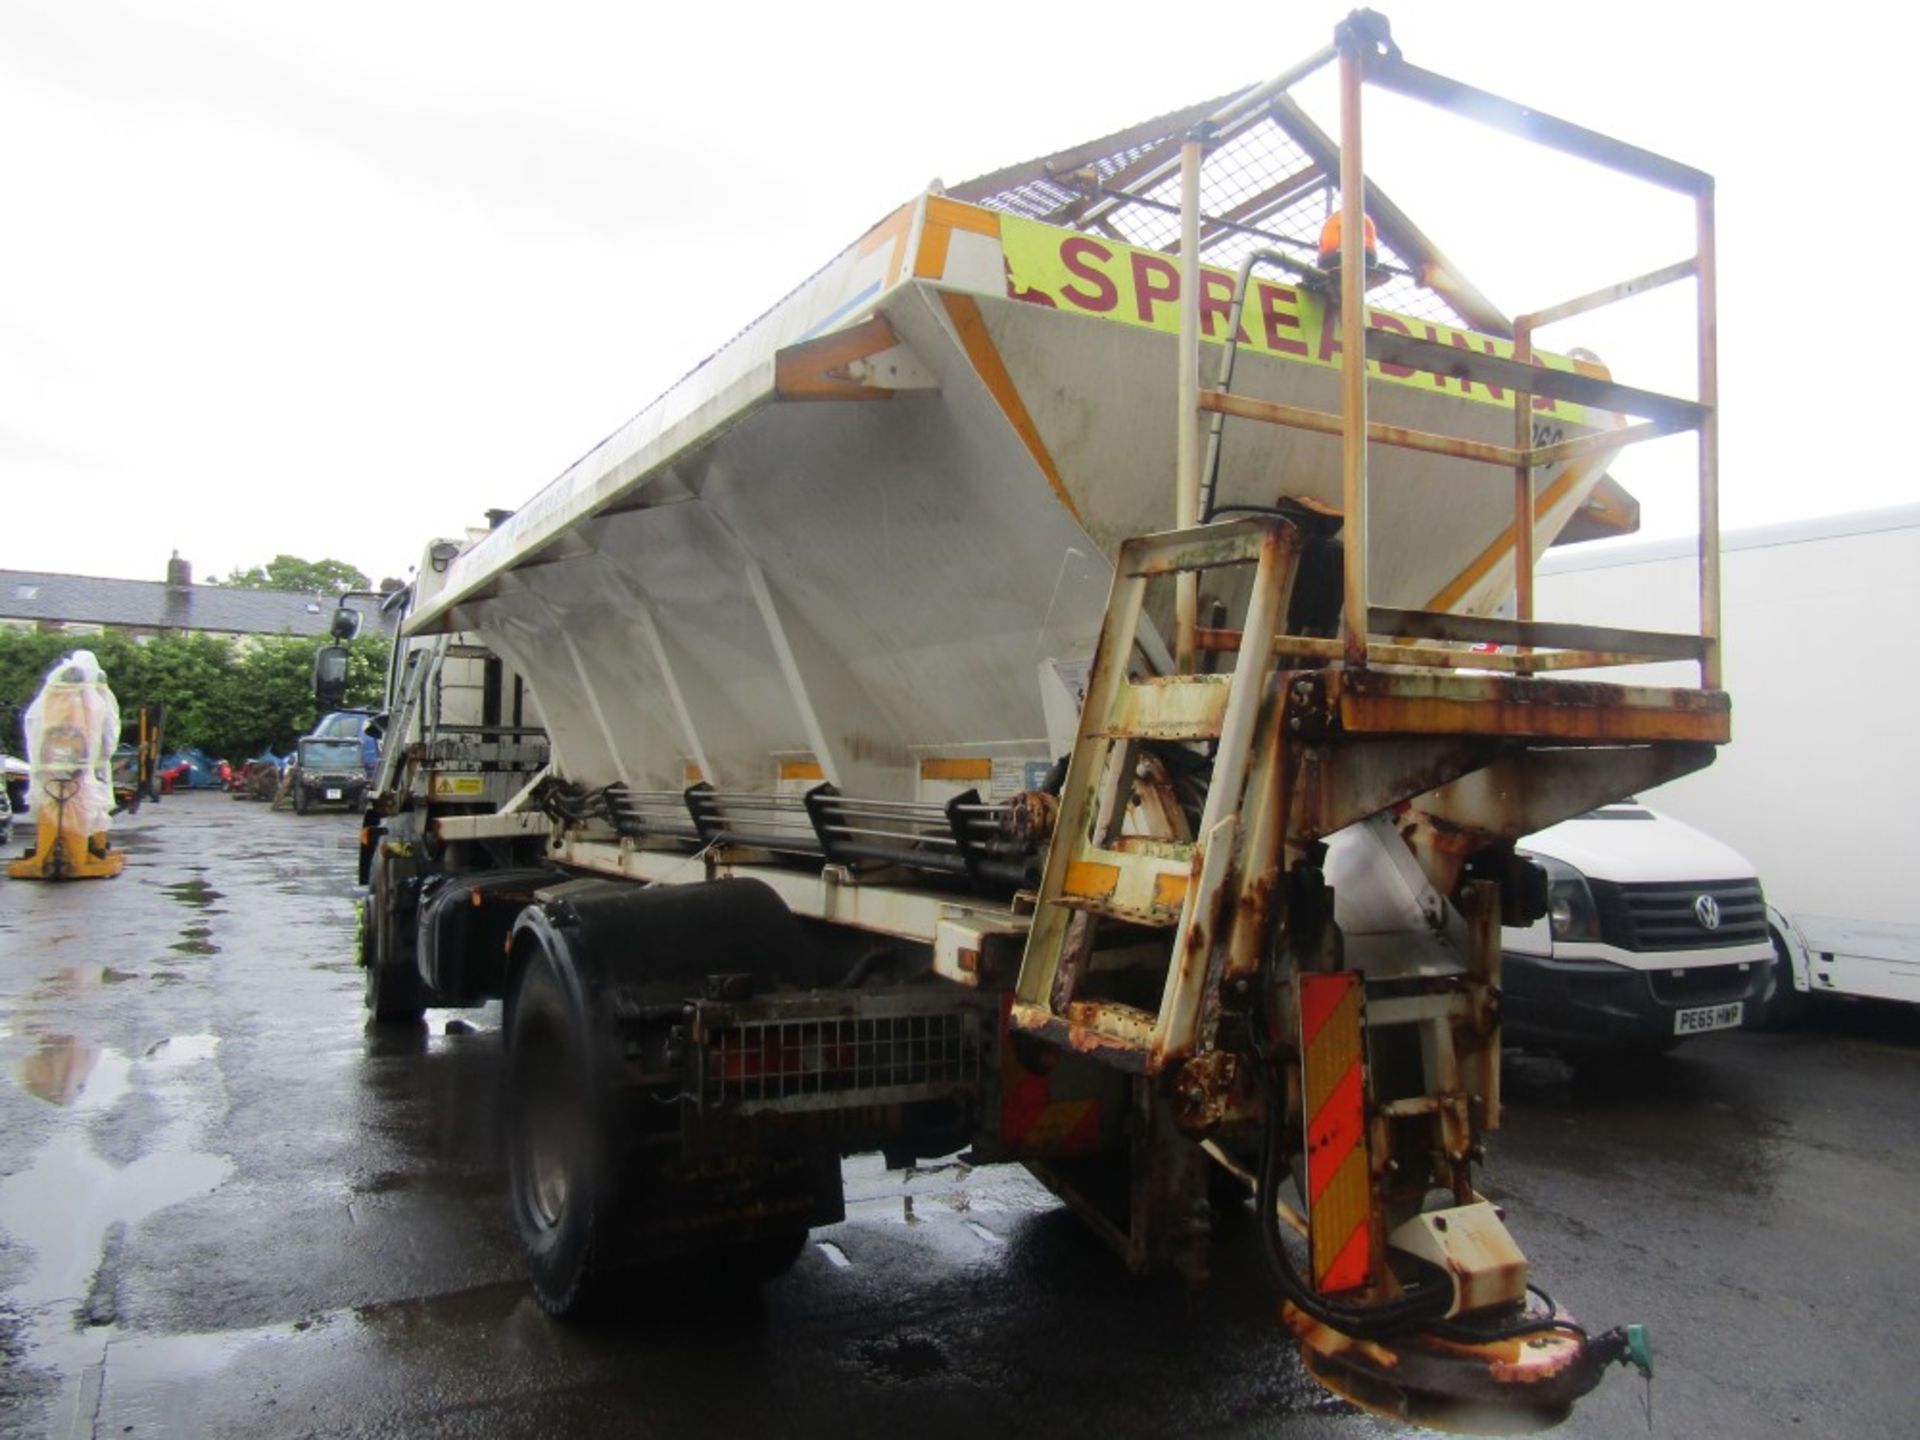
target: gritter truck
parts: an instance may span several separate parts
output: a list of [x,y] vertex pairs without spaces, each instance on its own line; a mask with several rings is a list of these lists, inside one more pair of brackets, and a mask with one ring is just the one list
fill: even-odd
[[[1499,1428],[1562,1419],[1613,1362],[1651,1364],[1637,1329],[1592,1330],[1546,1297],[1478,1174],[1500,1120],[1501,932],[1547,914],[1550,879],[1514,841],[1708,763],[1730,729],[1718,658],[1713,181],[1704,173],[1411,64],[1379,16],[1359,11],[1323,49],[1270,81],[902,205],[512,514],[430,550],[410,593],[389,687],[386,748],[362,838],[368,1002],[381,1021],[502,998],[511,1204],[538,1301],[557,1316],[581,1312],[663,1261],[771,1278],[843,1210],[840,1159],[856,1152],[1024,1164],[1138,1271],[1206,1277],[1212,1196],[1251,1198],[1284,1321],[1321,1383],[1383,1413]],[[1689,198],[1693,252],[1662,269],[1521,317],[1501,314],[1362,170],[1363,96],[1382,88]],[[1548,545],[1631,529],[1635,503],[1605,472],[1627,445],[1680,430],[1699,436],[1698,627],[1650,633],[1534,618],[1534,557]],[[1626,384],[1589,356],[1535,345],[1536,332],[1655,286],[1682,283],[1697,293],[1698,394],[1678,397]],[[1323,68],[1338,74],[1339,133],[1320,128],[1289,92]],[[1685,682],[1655,687],[1591,679],[1596,667],[1681,660]]]

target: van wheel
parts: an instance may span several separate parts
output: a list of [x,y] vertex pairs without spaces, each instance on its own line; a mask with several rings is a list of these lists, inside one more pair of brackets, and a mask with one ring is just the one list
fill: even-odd
[[1794,988],[1790,956],[1783,938],[1776,932],[1770,930],[1770,936],[1775,953],[1767,993],[1753,1008],[1754,1014],[1747,1020],[1747,1028],[1766,1030],[1787,1029],[1805,1019],[1809,997]]
[[294,787],[293,806],[296,815],[304,816],[309,813],[309,799],[305,786],[297,783]]

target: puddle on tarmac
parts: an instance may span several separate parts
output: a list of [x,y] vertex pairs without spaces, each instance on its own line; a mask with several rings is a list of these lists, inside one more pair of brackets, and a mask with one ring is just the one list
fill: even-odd
[[219,1036],[209,1033],[176,1036],[161,1040],[149,1048],[143,1056],[144,1063],[155,1068],[172,1068],[212,1058],[219,1045]]
[[220,953],[220,947],[211,941],[212,928],[205,925],[194,925],[183,928],[180,939],[168,947],[175,952],[194,955],[208,955]]
[[110,1107],[128,1091],[131,1063],[118,1052],[72,1035],[45,1036],[36,1050],[22,1060],[19,1071],[20,1084],[30,1093],[52,1104],[84,1111],[99,1111]]
[[138,978],[135,973],[93,963],[65,967],[45,977],[29,994],[30,999],[38,1001],[65,999],[108,985],[121,983]]
[[205,909],[215,901],[225,898],[224,894],[208,886],[204,880],[197,876],[191,879],[164,887],[165,891],[175,900],[191,907]]
[[359,1322],[351,1314],[327,1315],[312,1320],[233,1331],[191,1333],[115,1340],[110,1355],[115,1384],[129,1390],[144,1386],[207,1378],[226,1368],[237,1355],[254,1346],[288,1342],[304,1334],[334,1326],[358,1328]]
[[[73,1374],[97,1357],[99,1330],[90,1338],[75,1326],[76,1315],[112,1317],[116,1260],[111,1237],[126,1233],[157,1212],[211,1191],[233,1174],[231,1159],[198,1149],[205,1124],[203,1109],[188,1090],[184,1067],[212,1057],[219,1041],[210,1034],[170,1037],[135,1061],[113,1049],[72,1035],[45,1036],[20,1066],[19,1081],[29,1093],[64,1108],[72,1119],[57,1126],[26,1167],[0,1181],[0,1244],[33,1257],[7,1293],[34,1364]],[[152,1131],[147,1152],[122,1166],[99,1153],[87,1116],[109,1110],[129,1094],[136,1076],[145,1077],[143,1093],[159,1098],[167,1118]]]
[[108,1230],[117,1223],[131,1228],[160,1210],[215,1189],[233,1170],[227,1157],[200,1152],[175,1145],[158,1148],[123,1167],[114,1166],[95,1151],[84,1128],[63,1129],[37,1153],[31,1166],[0,1182],[0,1224],[12,1241],[33,1251],[34,1263],[9,1298],[31,1309],[59,1301],[78,1302],[89,1293]]

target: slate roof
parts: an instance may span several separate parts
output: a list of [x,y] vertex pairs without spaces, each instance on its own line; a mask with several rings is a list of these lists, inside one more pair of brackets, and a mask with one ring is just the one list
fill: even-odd
[[[203,585],[174,586],[161,582],[0,569],[0,618],[52,623],[85,623],[123,629],[202,631],[247,634],[280,634],[317,637],[327,634],[332,607],[331,597],[275,591],[258,591]],[[373,601],[355,600],[352,607],[363,611],[368,634],[380,625]]]

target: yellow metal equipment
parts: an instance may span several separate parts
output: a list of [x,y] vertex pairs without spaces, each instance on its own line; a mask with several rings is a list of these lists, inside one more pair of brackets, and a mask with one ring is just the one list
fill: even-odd
[[108,835],[108,817],[114,804],[110,761],[121,731],[118,704],[91,652],[81,650],[65,658],[55,666],[25,716],[29,757],[32,773],[36,834],[35,845],[7,867],[10,878],[55,880],[111,877],[122,870],[125,856],[112,848]]
[[112,847],[106,830],[87,832],[81,807],[77,803],[78,777],[40,781],[34,846],[24,856],[9,863],[7,872],[10,878],[56,880],[112,877],[124,868],[125,853]]

